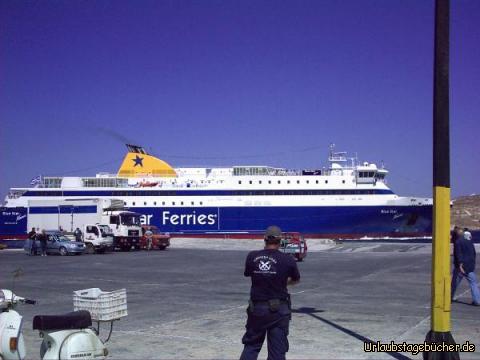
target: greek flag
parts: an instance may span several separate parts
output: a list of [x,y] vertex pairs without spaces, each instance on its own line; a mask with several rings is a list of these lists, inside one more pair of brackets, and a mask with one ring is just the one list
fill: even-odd
[[41,175],[39,175],[35,177],[31,180],[30,184],[32,185],[36,185],[41,184],[42,180],[42,179]]

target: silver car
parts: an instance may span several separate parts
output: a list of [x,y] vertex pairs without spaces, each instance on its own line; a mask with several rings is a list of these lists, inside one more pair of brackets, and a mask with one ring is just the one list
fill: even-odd
[[[83,254],[86,248],[83,242],[72,241],[60,232],[47,231],[46,234],[48,238],[47,243],[47,249],[46,247],[47,254],[59,254],[63,256],[71,254]],[[25,242],[24,249],[27,254],[31,254],[32,250],[32,240],[28,239]],[[35,247],[36,249],[35,254],[41,254],[41,244],[39,240],[35,240]]]

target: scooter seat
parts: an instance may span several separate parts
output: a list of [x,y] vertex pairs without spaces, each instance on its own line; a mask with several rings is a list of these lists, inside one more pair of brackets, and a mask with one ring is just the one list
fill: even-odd
[[85,310],[81,310],[61,315],[38,315],[33,318],[33,330],[62,330],[79,329],[83,329],[88,327],[92,325],[91,314]]

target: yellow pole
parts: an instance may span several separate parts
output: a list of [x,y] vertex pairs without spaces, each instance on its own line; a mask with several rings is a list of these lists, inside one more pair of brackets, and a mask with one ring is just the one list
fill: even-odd
[[432,251],[432,290],[431,325],[433,331],[440,332],[446,332],[450,331],[450,317],[451,303],[450,294],[451,290],[450,263],[450,241],[449,237],[450,231],[450,188],[438,186],[434,188],[434,204],[433,215],[434,219]]
[[[428,343],[455,345],[455,342],[450,332],[451,291],[450,262],[450,186],[449,111],[449,0],[435,0],[435,44],[434,67],[434,95],[433,118],[433,190],[434,194],[433,215],[432,264],[431,329],[424,340]],[[431,360],[436,359],[459,359],[459,352],[432,351],[423,353],[423,358]]]

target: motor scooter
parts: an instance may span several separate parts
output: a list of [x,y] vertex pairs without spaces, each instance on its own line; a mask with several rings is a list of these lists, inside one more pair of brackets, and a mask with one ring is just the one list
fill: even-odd
[[24,339],[22,331],[22,316],[14,310],[18,303],[35,304],[35,301],[16,296],[11,290],[1,289],[0,292],[0,359],[5,360],[13,360],[24,359],[26,354]]
[[[97,331],[92,328],[92,321],[89,311],[81,310],[61,315],[38,315],[33,318],[33,329],[39,331],[39,335],[43,339],[40,350],[40,358],[44,360],[75,359],[105,359],[108,354],[107,348],[97,335]],[[24,360],[26,355],[25,346],[22,330],[23,319],[14,309],[18,303],[35,304],[35,301],[19,297],[9,290],[3,289],[0,292],[0,360]]]

